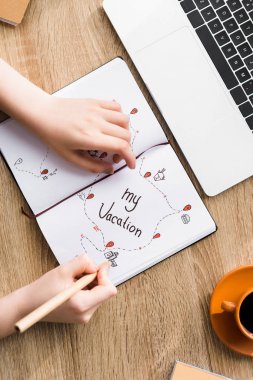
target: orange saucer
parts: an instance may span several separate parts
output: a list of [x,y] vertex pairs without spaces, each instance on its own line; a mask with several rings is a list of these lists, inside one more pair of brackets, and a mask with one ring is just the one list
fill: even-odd
[[253,341],[247,338],[239,329],[235,320],[234,314],[224,311],[221,307],[222,301],[229,301],[237,303],[241,295],[249,289],[253,287],[253,265],[240,267],[230,272],[220,280],[213,292],[210,305],[210,316],[213,329],[222,342],[231,349],[241,354],[253,357]]

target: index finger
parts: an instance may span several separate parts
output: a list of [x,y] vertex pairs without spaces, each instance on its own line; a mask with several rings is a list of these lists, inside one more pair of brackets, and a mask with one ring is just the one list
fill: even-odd
[[110,101],[98,100],[98,105],[103,108],[109,110],[111,110],[121,112],[122,110],[121,106],[118,102],[114,101]]
[[83,290],[78,293],[81,299],[86,310],[88,310],[102,303],[111,298],[115,295],[117,294],[117,289],[106,276],[102,279],[103,284],[98,285],[94,287],[90,290]]
[[[135,162],[136,160],[133,152],[131,148],[129,143],[122,139],[113,136],[109,136],[104,134],[102,135],[97,135],[95,141],[94,139],[89,141],[88,142],[88,138],[86,138],[85,145],[89,145],[91,150],[94,147],[98,150],[109,152],[114,154],[116,153],[120,155],[126,162],[129,168],[134,169],[135,167]],[[80,149],[83,149],[81,145],[80,144]]]

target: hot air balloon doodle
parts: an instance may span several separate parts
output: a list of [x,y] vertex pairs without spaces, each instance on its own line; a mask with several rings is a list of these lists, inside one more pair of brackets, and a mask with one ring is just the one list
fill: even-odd
[[16,161],[14,164],[14,166],[21,164],[23,161],[23,160],[24,159],[20,158],[17,160]]
[[138,113],[138,109],[137,108],[133,108],[130,113],[132,115],[133,115]]
[[106,248],[110,248],[114,246],[114,242],[113,241],[109,241],[106,245]]

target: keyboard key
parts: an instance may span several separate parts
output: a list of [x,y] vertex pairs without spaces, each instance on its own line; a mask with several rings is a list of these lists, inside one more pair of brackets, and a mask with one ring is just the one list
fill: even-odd
[[253,115],[249,117],[246,119],[246,121],[251,130],[253,130]]
[[225,6],[217,10],[217,13],[221,21],[224,21],[230,18],[231,18],[232,15],[227,6]]
[[219,32],[219,33],[215,35],[215,37],[219,45],[222,46],[225,44],[227,44],[230,40],[226,32],[224,31],[223,31]]
[[227,59],[228,58],[229,58],[236,54],[237,52],[235,48],[232,43],[230,43],[228,44],[223,47],[222,46],[222,50],[223,52]]
[[245,10],[243,9],[241,9],[237,11],[234,14],[234,16],[238,23],[240,24],[248,20],[249,18]]
[[251,78],[251,77],[248,71],[244,66],[243,68],[242,68],[235,73],[238,79],[241,83],[246,81],[247,80]]
[[209,22],[208,25],[212,33],[214,34],[220,31],[221,29],[222,31],[222,25],[218,18],[216,18],[216,19]]
[[197,10],[195,10],[187,14],[187,16],[193,27],[196,28],[203,24],[204,22],[204,21],[200,14]]
[[236,46],[240,44],[245,41],[245,38],[240,30],[237,31],[230,35],[230,36],[232,40]]
[[242,88],[238,86],[239,87],[237,87],[230,91],[231,94],[236,104],[238,105],[246,101],[247,99],[247,98]]
[[195,0],[195,2],[197,6],[200,10],[204,8],[210,4],[208,0]]
[[244,61],[247,67],[250,71],[253,70],[253,55],[252,55],[248,57],[244,60]]
[[253,35],[252,35],[248,37],[248,41],[253,49]]
[[187,13],[195,9],[196,7],[192,0],[184,0],[180,3],[182,7],[185,12],[186,13]]
[[250,14],[249,15],[252,21],[253,21],[253,11],[248,13]]
[[228,89],[231,89],[239,84],[233,72],[228,63],[221,52],[217,44],[209,30],[206,25],[204,25],[195,30],[196,32],[209,55],[225,84]]
[[238,26],[235,20],[235,19],[232,18],[224,22],[224,26],[228,33],[231,33],[237,30],[238,28]]
[[253,95],[252,95],[248,97],[250,98],[249,99],[253,105]]
[[252,21],[249,21],[245,22],[245,23],[241,25],[241,28],[243,32],[246,36],[251,35],[253,32],[253,25]]
[[216,17],[216,15],[213,9],[214,8],[208,7],[207,8],[201,11],[201,13],[204,18],[206,22],[208,22]]
[[251,102],[246,102],[239,106],[240,111],[244,117],[246,117],[252,114],[253,114],[253,108],[251,104],[249,103]]
[[241,8],[241,1],[239,0],[228,0],[227,3],[227,4],[232,12],[233,12]]
[[246,9],[248,11],[249,11],[253,10],[253,0],[243,0],[242,3]]
[[249,44],[247,42],[237,47],[238,51],[242,58],[244,58],[251,54],[252,54],[252,50]]
[[210,0],[210,3],[213,5],[214,9],[217,9],[224,5],[225,5],[225,4],[224,0]]
[[243,62],[239,55],[237,55],[229,59],[229,62],[233,70],[237,70],[243,66],[244,66]]
[[247,95],[251,95],[253,92],[253,81],[252,79],[247,82],[243,84],[243,87]]

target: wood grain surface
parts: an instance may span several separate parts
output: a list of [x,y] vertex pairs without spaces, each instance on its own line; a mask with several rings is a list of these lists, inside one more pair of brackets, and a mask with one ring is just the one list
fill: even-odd
[[[228,271],[237,266],[253,262],[253,179],[250,179],[214,198],[208,198],[201,191],[172,137],[168,131],[172,143],[218,225],[217,233],[150,269],[119,287],[118,296],[100,308],[88,325],[39,324],[21,336],[15,335],[0,341],[0,379],[32,379],[163,380],[168,379],[176,359],[237,379],[246,380],[253,379],[253,365],[252,360],[229,351],[216,337],[210,325],[208,309],[211,293],[218,280]],[[51,93],[119,55],[125,59],[163,127],[166,126],[116,34],[102,9],[102,0],[31,0],[23,22],[16,28],[0,23],[0,56],[36,84]],[[0,190],[0,240],[1,244],[0,267],[0,296],[28,283],[57,265],[56,261],[36,223],[25,218],[19,210],[25,201],[2,158],[0,162],[1,179]]]

